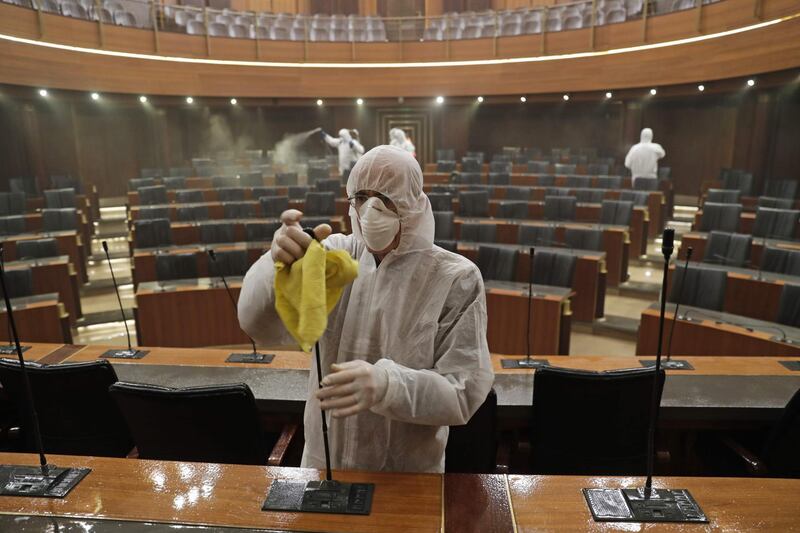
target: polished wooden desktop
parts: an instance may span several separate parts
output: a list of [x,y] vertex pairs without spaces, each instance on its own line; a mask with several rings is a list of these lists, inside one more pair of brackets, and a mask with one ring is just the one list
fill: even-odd
[[[22,343],[38,342],[45,343],[72,343],[72,336],[70,325],[70,318],[63,303],[59,301],[58,293],[49,293],[11,299],[17,333]],[[8,316],[4,304],[0,309],[0,339],[4,339],[7,344],[9,340],[9,332]]]
[[18,270],[30,268],[32,272],[33,284],[33,294],[58,293],[59,299],[64,305],[68,314],[72,325],[76,320],[82,316],[80,297],[80,285],[75,269],[68,256],[60,256],[31,260],[20,260],[5,262],[4,267],[6,271]]
[[[642,486],[644,479],[639,477],[442,474],[335,471],[333,478],[351,482],[370,482],[376,485],[371,514],[366,516],[264,511],[260,510],[274,479],[317,480],[325,473],[310,469],[54,455],[49,458],[54,465],[92,468],[92,472],[64,499],[0,497],[0,515],[37,516],[111,520],[180,526],[231,527],[268,529],[274,531],[361,532],[419,531],[423,532],[598,531],[641,528],[639,524],[601,523],[593,521],[580,489],[587,488]],[[796,504],[800,495],[800,479],[656,477],[654,487],[688,488],[710,520],[708,525],[647,524],[647,531],[753,531],[791,531],[797,528]],[[37,457],[32,454],[2,453],[0,459],[5,464],[37,465]]]

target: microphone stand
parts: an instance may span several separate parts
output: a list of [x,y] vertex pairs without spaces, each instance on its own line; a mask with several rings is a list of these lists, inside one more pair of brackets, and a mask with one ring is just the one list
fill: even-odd
[[[7,322],[7,333],[8,345],[0,345],[0,356],[5,355],[14,355],[16,352],[16,348],[13,342],[13,338],[10,319]],[[4,261],[3,250],[2,246],[0,246],[0,263]],[[29,346],[21,346],[21,349],[23,352],[31,348]]]
[[620,489],[602,488],[583,489],[585,499],[595,521],[600,522],[655,522],[706,523],[708,520],[702,510],[687,489],[653,489],[652,484],[655,454],[655,435],[664,377],[661,361],[666,305],[669,260],[674,250],[674,229],[668,228],[663,232],[662,249],[664,264],[661,293],[659,330],[657,354],[654,371],[651,408],[648,432],[646,479],[644,487]]
[[[248,335],[247,335],[252,347],[252,353],[231,353],[226,360],[226,362],[248,363],[258,363],[267,364],[271,363],[275,356],[274,354],[264,354],[258,353],[254,340]],[[225,277],[220,269],[218,273],[224,286],[224,288],[233,306],[234,312],[237,315],[237,304],[230,290]],[[216,255],[213,249],[208,249],[207,252],[214,265],[220,266],[217,262]]]
[[110,258],[108,248],[107,241],[103,240],[102,245],[107,261],[108,266],[110,271],[122,318],[123,324],[125,328],[128,348],[127,350],[111,349],[103,353],[100,357],[107,358],[134,359],[139,359],[145,356],[150,351],[144,350],[133,349],[131,342],[131,338],[124,311],[121,299]]
[[533,285],[534,255],[535,249],[531,246],[529,249],[529,256],[530,260],[529,267],[528,294],[526,333],[526,359],[502,359],[501,364],[503,369],[533,369],[550,365],[547,359],[531,359],[531,327],[533,300]]
[[[63,498],[92,470],[88,468],[66,468],[48,464],[44,449],[33,393],[17,331],[11,302],[7,291],[3,261],[0,259],[0,280],[10,328],[20,367],[30,425],[39,459],[39,466],[12,465],[0,464],[0,478],[4,483],[0,488],[0,496],[19,496]],[[0,247],[0,257],[2,254],[2,247]]]

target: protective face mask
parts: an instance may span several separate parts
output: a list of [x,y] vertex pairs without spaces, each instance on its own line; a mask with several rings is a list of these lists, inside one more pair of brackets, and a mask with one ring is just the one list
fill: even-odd
[[359,219],[361,232],[365,242],[370,249],[374,251],[379,251],[383,250],[389,246],[397,234],[400,229],[400,217],[395,213],[386,207],[384,203],[379,198],[373,197],[366,201],[359,211]]

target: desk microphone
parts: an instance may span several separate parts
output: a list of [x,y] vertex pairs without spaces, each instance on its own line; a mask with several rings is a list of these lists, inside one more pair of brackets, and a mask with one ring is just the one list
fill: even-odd
[[685,360],[671,360],[672,350],[672,343],[675,326],[679,319],[679,307],[682,300],[689,263],[693,253],[693,248],[689,245],[687,252],[683,270],[680,282],[679,292],[671,325],[667,345],[667,357],[663,364],[664,368],[680,370],[694,370],[693,366]]
[[137,350],[132,348],[131,338],[124,311],[119,291],[109,254],[107,241],[103,240],[102,245],[107,261],[108,266],[110,271],[122,318],[122,321],[125,328],[127,341],[128,350],[119,350],[111,349],[103,353],[101,357],[108,358],[139,359],[145,356],[149,351]]
[[545,359],[531,359],[531,327],[533,300],[534,254],[535,249],[532,245],[529,249],[529,262],[528,299],[526,333],[526,359],[504,359],[500,361],[503,368],[512,369],[517,368],[538,368],[544,366],[549,366],[549,362]]
[[[253,363],[258,363],[269,364],[274,358],[274,354],[264,354],[258,353],[255,342],[250,336],[245,333],[251,343],[252,349],[252,353],[231,353],[226,360],[228,362]],[[220,268],[218,268],[218,274],[224,286],[226,292],[233,306],[234,312],[234,316],[238,316],[238,308],[237,303],[230,290],[225,277]],[[217,263],[216,255],[213,249],[208,249],[207,252],[213,263],[219,267],[219,263]]]
[[[2,289],[11,335],[9,342],[13,342],[19,362],[31,431],[39,458],[39,466],[12,465],[4,464],[0,465],[0,479],[5,480],[5,485],[0,488],[0,494],[14,496],[47,497],[63,498],[92,470],[87,468],[64,468],[48,464],[44,449],[33,393],[17,331],[10,299],[7,289],[3,262],[0,260],[0,285]],[[0,246],[0,256],[2,256],[2,246]]]

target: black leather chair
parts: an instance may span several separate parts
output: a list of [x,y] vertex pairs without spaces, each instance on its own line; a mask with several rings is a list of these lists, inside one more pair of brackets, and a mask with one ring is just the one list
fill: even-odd
[[222,175],[218,176],[212,176],[212,187],[216,189],[230,187],[240,187],[241,185],[239,179],[236,175]]
[[32,196],[39,196],[38,187],[35,178],[31,177],[20,177],[18,176],[9,178],[9,190],[12,192],[20,192]]
[[461,161],[461,173],[480,173],[481,171],[482,161],[475,158],[469,157],[464,157]]
[[699,231],[709,232],[715,230],[734,233],[738,231],[740,224],[740,217],[742,210],[742,204],[723,204],[710,202],[706,202],[703,207],[703,213],[700,222]]
[[597,204],[602,202],[605,194],[605,191],[601,189],[591,188],[583,188],[575,191],[575,195],[577,202],[582,203],[588,203]]
[[467,242],[481,242],[492,243],[496,242],[496,226],[492,224],[466,223],[461,223],[459,240]]
[[[727,271],[707,268],[695,265],[690,265],[685,276],[686,289],[680,290],[684,280],[683,265],[678,264],[672,275],[672,284],[668,297],[668,301],[711,310],[722,311],[724,303],[727,275]],[[678,299],[680,294],[680,302]]]
[[557,175],[564,175],[571,176],[575,174],[577,165],[573,164],[555,163],[554,166],[554,173]]
[[759,237],[792,240],[797,233],[800,216],[800,210],[789,210],[758,207],[752,232],[754,237]]
[[528,173],[539,174],[544,174],[549,172],[550,164],[548,161],[535,160],[533,161],[529,161],[527,165],[527,169]]
[[242,201],[245,199],[245,189],[241,187],[225,187],[217,190],[217,197],[219,202]]
[[337,196],[341,196],[342,184],[341,179],[331,179],[327,178],[316,181],[314,185],[316,191],[321,192],[331,192]]
[[654,191],[658,189],[658,179],[654,178],[638,177],[633,180],[633,189],[637,190],[648,191]]
[[440,193],[430,192],[428,195],[432,210],[435,212],[453,211],[452,200],[453,198],[451,193]]
[[294,186],[298,185],[298,176],[296,172],[287,172],[283,173],[276,173],[276,186]]
[[159,168],[140,168],[140,177],[145,178],[158,178],[162,177],[163,171]]
[[604,189],[620,189],[622,185],[622,176],[615,176],[601,175],[596,177],[596,187]]
[[311,216],[331,216],[335,215],[336,209],[336,195],[332,192],[308,192],[305,197],[305,207],[304,214]]
[[603,250],[603,233],[600,229],[580,228],[567,228],[565,231],[565,243],[568,248],[599,251]]
[[762,250],[761,261],[761,269],[766,271],[800,276],[800,251],[773,247],[768,245]]
[[542,175],[538,176],[537,183],[538,186],[549,187],[555,185],[555,175],[551,175],[547,174],[548,175]]
[[252,242],[256,241],[261,242],[271,241],[275,232],[281,226],[280,222],[250,222],[245,224],[245,241]]
[[288,196],[290,200],[303,200],[310,191],[310,187],[303,185],[295,185],[293,186],[288,186],[287,189]]
[[266,218],[280,218],[282,212],[286,211],[289,206],[289,196],[269,196],[259,198],[262,216]]
[[[261,186],[257,187],[251,187],[251,199],[257,199],[263,196],[277,196],[281,195],[278,187],[272,187]],[[301,186],[303,187],[303,193],[297,197],[300,199],[304,198],[305,193],[309,189],[305,186]],[[287,189],[291,190],[292,186]],[[291,199],[292,197],[290,194],[289,196]]]
[[482,275],[483,279],[487,280],[510,281],[514,281],[515,277],[518,254],[518,251],[512,248],[488,245],[481,245],[478,249],[477,265]]
[[181,190],[186,188],[186,178],[183,176],[171,176],[162,178],[162,182],[165,187],[169,190]]
[[757,206],[760,207],[789,210],[793,208],[795,203],[795,200],[788,198],[783,198],[762,196],[757,199]]
[[537,474],[641,476],[645,472],[647,460],[647,440],[650,415],[652,390],[656,379],[659,388],[663,388],[665,374],[663,368],[657,376],[654,369],[646,368],[600,372],[544,367],[534,373],[530,471]]
[[518,229],[518,236],[517,240],[518,244],[537,246],[545,246],[549,247],[558,245],[555,239],[555,227],[551,226],[533,226],[521,225]]
[[479,163],[483,164],[486,160],[486,156],[485,152],[481,151],[467,151],[465,154],[465,158],[469,158],[477,160]]
[[509,200],[530,201],[531,191],[531,187],[517,186],[508,186],[505,190],[505,199]]
[[800,285],[787,283],[783,287],[779,303],[779,308],[776,322],[793,327],[800,327]]
[[0,217],[0,234],[5,235],[14,235],[26,233],[26,221],[24,215],[16,215],[10,216]]
[[456,160],[455,154],[455,150],[451,148],[445,148],[443,149],[436,149],[435,153],[437,161],[444,160]]
[[20,259],[34,259],[51,257],[55,257],[61,255],[58,246],[57,240],[52,238],[47,238],[43,239],[38,239],[17,241],[17,257]]
[[545,196],[544,203],[544,216],[545,220],[556,221],[575,221],[577,197],[571,196]]
[[139,205],[159,205],[168,203],[166,187],[162,185],[155,185],[153,186],[140,187],[138,190],[139,200]]
[[[489,170],[490,174],[502,174],[509,175],[512,170],[512,165],[509,161],[494,159],[489,165]],[[499,157],[498,155],[494,157]]]
[[489,217],[489,191],[459,191],[458,195],[459,203],[459,215],[462,217]]
[[135,248],[146,248],[170,246],[173,242],[172,237],[170,219],[163,219],[141,220],[134,220],[134,244]]
[[724,189],[735,189],[740,191],[743,196],[750,196],[752,189],[753,177],[752,173],[737,169],[723,169],[721,175]]
[[203,205],[190,205],[188,206],[181,206],[177,208],[177,215],[178,221],[185,222],[195,222],[209,220],[209,211],[207,206]]
[[[587,167],[587,174],[595,176],[603,176],[609,174],[609,165],[602,163],[590,163]],[[619,188],[617,187],[604,187],[607,188]]]
[[[495,186],[506,186],[510,185],[510,172],[491,172],[488,176],[488,184]],[[496,163],[490,163],[493,165]]]
[[514,219],[527,219],[529,214],[528,201],[510,200],[502,200],[498,202],[496,216],[497,218]]
[[239,182],[241,187],[250,187],[259,186],[263,185],[263,177],[261,172],[249,172],[245,173],[241,173],[239,176]]
[[69,187],[66,188],[63,188],[47,190],[44,191],[45,203],[45,208],[53,209],[70,208],[77,208],[76,195],[76,189]]
[[649,198],[649,193],[645,191],[634,191],[626,190],[620,192],[619,200],[624,201],[628,201],[633,202],[634,206],[647,206]]
[[26,210],[26,196],[25,192],[0,192],[0,216],[23,215]]
[[151,177],[146,177],[144,178],[132,178],[128,180],[128,191],[138,191],[138,188],[156,186],[155,178]]
[[202,190],[190,189],[185,190],[179,190],[175,191],[175,199],[178,204],[200,203],[204,202],[204,196]]
[[767,180],[765,183],[763,196],[772,197],[790,200],[794,200],[797,196],[798,184],[797,180]]
[[169,176],[164,176],[164,178],[169,177],[189,177],[193,175],[193,171],[192,167],[180,166],[178,167],[169,167],[168,172]]
[[[106,359],[97,361],[48,365],[25,362],[32,390],[44,447],[47,453],[75,455],[124,457],[132,450],[133,442],[130,433],[116,406],[109,397],[109,387],[118,380],[111,364]],[[4,390],[16,407],[21,424],[21,433],[26,450],[31,452],[36,450],[31,428],[26,395],[19,362],[0,358],[0,381]]]
[[223,208],[223,217],[226,219],[247,219],[256,217],[256,203],[245,201],[243,202],[225,202],[222,204]]
[[[5,270],[5,282],[9,298],[13,298],[29,296],[33,294],[33,277],[31,268],[27,267],[17,269],[17,268]],[[0,290],[1,295],[3,290]]]
[[139,212],[138,217],[139,220],[147,220],[167,218],[167,220],[170,216],[170,208],[167,206],[144,206],[139,208]]
[[[575,175],[568,175],[565,182],[566,187],[571,188],[587,188],[591,187],[591,176]],[[556,164],[556,174],[564,174],[564,172],[559,172],[558,169],[560,167],[569,167],[569,165]]]
[[194,279],[198,277],[197,259],[195,253],[181,253],[179,254],[170,254],[156,255],[156,277],[158,281],[166,281],[182,279]]
[[455,160],[440,160],[436,162],[436,173],[450,173],[455,171],[457,163]]
[[[75,190],[76,193],[83,193],[83,186],[80,180],[69,175],[51,175],[50,177],[51,189],[66,189],[70,188]],[[74,207],[74,203],[73,205],[65,207]],[[141,176],[145,178],[149,176]]]
[[702,261],[706,263],[718,264],[737,267],[745,267],[748,263],[752,241],[752,236],[744,234],[729,233],[724,232],[713,231],[709,233]]
[[330,179],[330,170],[327,165],[323,166],[312,166],[310,165],[307,169],[307,182],[310,184],[314,184],[322,180]]
[[202,244],[225,243],[235,242],[235,225],[229,222],[215,222],[199,225],[200,240]]
[[42,210],[42,227],[45,232],[59,231],[76,230],[78,226],[78,210],[74,207],[70,208],[63,208],[53,209],[47,208]]
[[453,175],[452,180],[454,184],[463,185],[482,185],[480,172],[469,172],[463,171]]
[[109,393],[122,413],[132,435],[141,459],[260,465],[266,465],[273,447],[278,442],[279,434],[263,432],[257,406],[250,388],[244,384],[236,384],[183,388],[171,388],[120,382],[109,387]]
[[222,275],[226,277],[239,276],[244,276],[249,267],[247,250],[223,250],[215,252],[216,261],[209,261],[209,273],[213,277]]
[[600,223],[605,224],[626,226],[630,226],[634,204],[630,201],[614,200],[603,200],[601,204],[601,210]]
[[497,431],[497,397],[495,391],[491,389],[486,399],[474,414],[467,424],[459,426],[450,426],[445,453],[445,473],[455,473],[492,474],[497,472],[497,454],[498,450]]
[[535,253],[534,262],[534,271],[533,276],[535,284],[572,288],[577,257],[569,252],[551,251],[539,251]]
[[435,211],[433,212],[435,227],[434,240],[452,240],[454,237],[454,213],[451,211]]
[[725,204],[741,204],[741,193],[739,190],[729,189],[708,189],[706,196],[706,202]]

